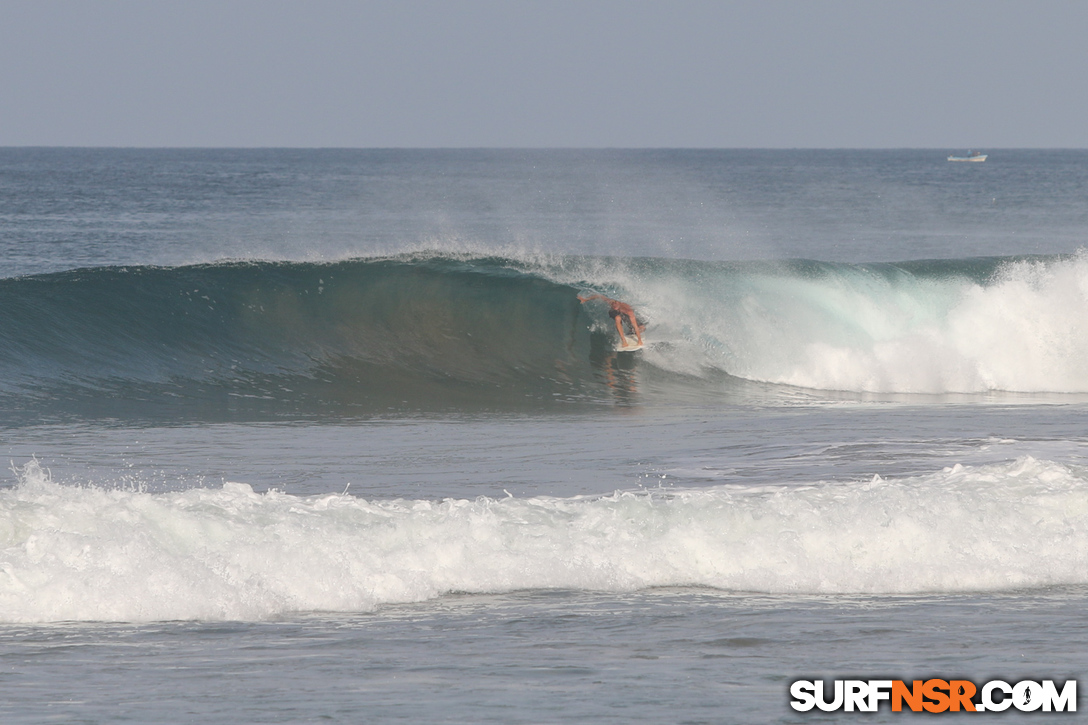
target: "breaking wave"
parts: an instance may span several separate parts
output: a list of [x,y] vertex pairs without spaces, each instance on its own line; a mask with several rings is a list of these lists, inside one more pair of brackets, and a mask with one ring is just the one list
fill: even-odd
[[[1086,393],[1088,383],[1088,256],[979,259],[856,265],[815,262],[718,263],[681,260],[566,257],[523,259],[420,254],[329,263],[230,262],[182,267],[120,267],[94,268],[0,280],[0,390],[5,410],[34,414],[65,412],[122,416],[158,408],[179,415],[264,409],[280,414],[348,407],[369,411],[410,408],[459,409],[472,405],[554,406],[558,403],[613,403],[627,394],[656,395],[658,400],[760,384],[818,391],[926,394],[993,392]],[[614,330],[601,303],[579,304],[576,294],[597,291],[632,303],[649,322],[647,350],[635,355],[614,355]]]
[[384,604],[424,601],[452,592],[491,593],[554,588],[616,592],[668,586],[700,586],[732,591],[783,593],[909,593],[999,590],[1088,584],[1088,480],[1084,470],[1026,457],[1013,462],[977,467],[958,466],[905,479],[750,488],[723,486],[695,490],[623,492],[597,497],[416,500],[365,500],[347,495],[296,496],[274,491],[258,494],[241,482],[169,493],[61,485],[34,461],[19,469],[20,483],[0,492],[0,622],[202,620],[256,620],[299,611],[369,611]]

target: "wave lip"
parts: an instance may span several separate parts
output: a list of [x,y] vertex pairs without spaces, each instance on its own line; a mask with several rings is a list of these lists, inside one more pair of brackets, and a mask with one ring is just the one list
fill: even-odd
[[245,484],[160,494],[59,485],[33,460],[22,469],[19,485],[0,492],[0,622],[198,620],[257,620],[299,611],[369,611],[383,604],[422,601],[452,592],[489,593],[528,589],[631,591],[650,587],[689,586],[781,594],[892,594],[1015,589],[1088,583],[1088,481],[1084,471],[1025,457],[1014,462],[974,468],[957,466],[929,475],[893,481],[748,489],[723,486],[699,490],[622,492],[602,497],[368,501],[345,495],[298,497],[272,491],[258,496]]

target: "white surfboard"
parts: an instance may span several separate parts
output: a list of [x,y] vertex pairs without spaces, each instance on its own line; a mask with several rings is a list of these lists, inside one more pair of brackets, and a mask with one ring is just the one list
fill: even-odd
[[632,352],[642,350],[645,345],[645,336],[643,336],[643,341],[641,344],[637,341],[637,337],[632,336],[627,338],[628,343],[625,347],[618,339],[614,342],[614,350],[618,352]]

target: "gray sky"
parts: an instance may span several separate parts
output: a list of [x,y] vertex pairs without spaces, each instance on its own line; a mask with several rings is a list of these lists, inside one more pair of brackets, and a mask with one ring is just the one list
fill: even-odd
[[468,0],[370,2],[331,0],[0,0],[0,145],[131,146],[552,147],[1088,147],[1088,1],[881,0],[669,2]]

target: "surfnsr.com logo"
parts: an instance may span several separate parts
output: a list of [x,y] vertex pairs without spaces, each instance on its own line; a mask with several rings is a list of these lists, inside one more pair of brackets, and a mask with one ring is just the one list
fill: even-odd
[[909,685],[901,680],[834,680],[832,688],[826,688],[823,680],[797,680],[790,685],[791,708],[805,713],[815,708],[827,712],[842,710],[846,712],[875,712],[885,700],[893,713],[906,709],[916,712],[1000,712],[1013,708],[1022,712],[1075,712],[1077,701],[1077,681],[1069,679],[1059,688],[1053,680],[1032,681],[1026,680],[1011,684],[1001,680],[990,681],[979,687],[968,680],[912,680]]

